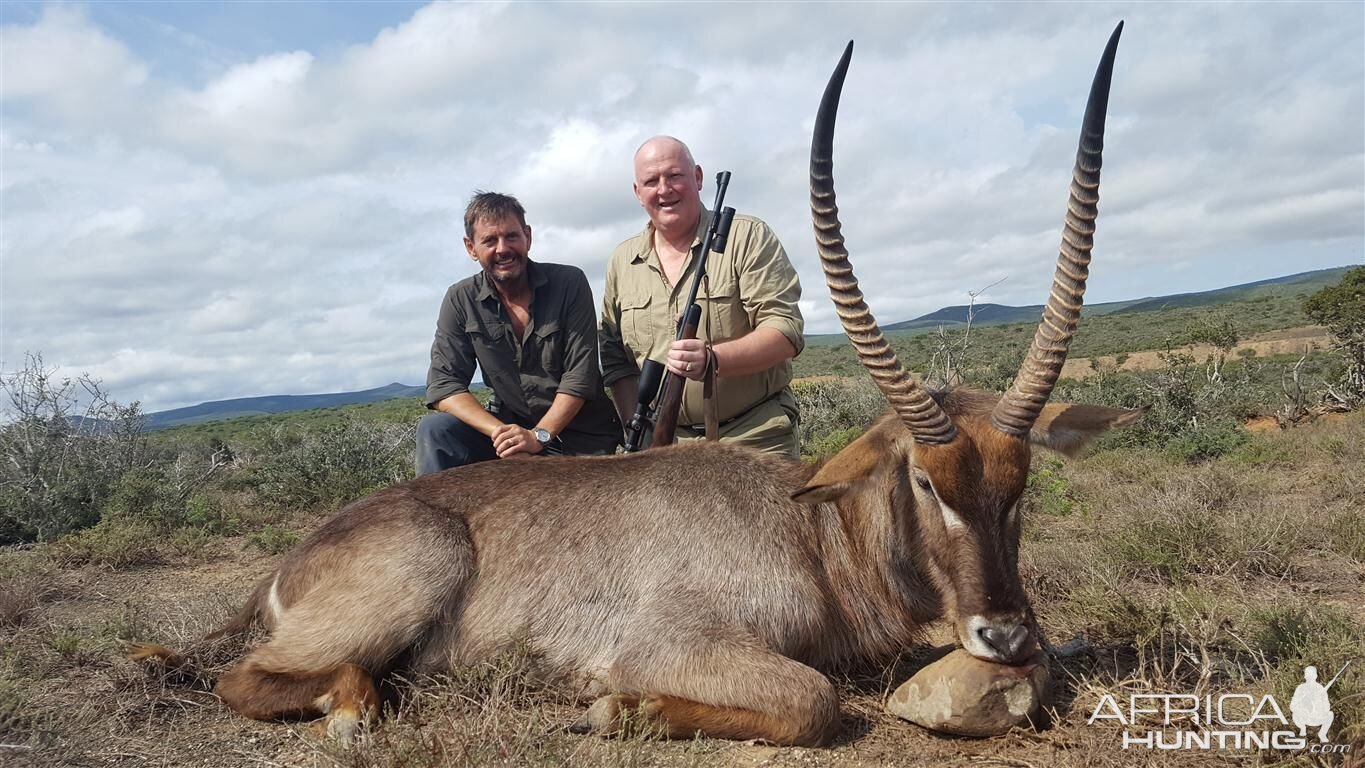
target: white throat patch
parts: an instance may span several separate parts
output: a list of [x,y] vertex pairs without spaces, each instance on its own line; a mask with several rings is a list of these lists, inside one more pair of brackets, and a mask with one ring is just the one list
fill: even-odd
[[945,526],[950,530],[966,528],[965,522],[961,515],[940,500],[939,504],[944,520]]

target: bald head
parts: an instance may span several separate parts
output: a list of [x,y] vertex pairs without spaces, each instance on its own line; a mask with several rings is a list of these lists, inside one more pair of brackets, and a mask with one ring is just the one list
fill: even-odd
[[656,136],[646,141],[638,148],[634,158],[634,193],[657,232],[669,239],[690,240],[700,221],[702,207],[700,197],[702,186],[702,169],[696,164],[690,151],[684,143],[672,136]]
[[695,167],[696,163],[690,150],[684,143],[675,137],[664,135],[658,135],[646,140],[637,149],[634,158],[637,168],[643,157],[672,156],[680,158],[690,167]]

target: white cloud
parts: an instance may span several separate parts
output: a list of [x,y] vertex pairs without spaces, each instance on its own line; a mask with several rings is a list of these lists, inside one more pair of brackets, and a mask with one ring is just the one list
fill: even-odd
[[277,122],[285,115],[291,102],[304,95],[304,84],[314,57],[304,50],[289,53],[265,56],[249,63],[233,67],[217,80],[209,84],[191,100],[196,106],[218,120]]
[[[630,154],[646,136],[669,132],[688,141],[705,170],[733,170],[729,203],[772,224],[802,275],[808,331],[836,330],[812,246],[806,173],[811,124],[824,81],[848,38],[857,39],[835,139],[839,201],[854,262],[876,316],[889,323],[963,301],[990,283],[989,301],[1035,305],[1047,294],[1086,89],[1105,38],[1119,16],[1128,19],[1115,70],[1091,299],[1097,301],[1204,288],[1359,260],[1365,241],[1365,68],[1359,5],[1069,5],[775,4],[730,6],[723,18],[658,4],[436,4],[353,45],[292,43],[265,53],[147,19],[147,35],[121,37],[72,6],[46,6],[36,21],[0,28],[4,76],[0,80],[0,368],[21,364],[25,350],[103,378],[115,396],[156,409],[227,397],[351,389],[422,380],[438,302],[447,284],[473,272],[460,242],[462,206],[476,187],[517,194],[530,212],[536,258],[579,265],[600,295],[606,255],[644,222],[630,189]],[[269,5],[252,9],[268,26]],[[357,12],[341,4],[319,12]]]
[[57,5],[44,6],[41,20],[33,26],[5,25],[0,31],[0,101],[18,100],[34,102],[65,119],[78,121],[95,119],[147,79],[147,69],[121,43],[87,24],[78,11]]

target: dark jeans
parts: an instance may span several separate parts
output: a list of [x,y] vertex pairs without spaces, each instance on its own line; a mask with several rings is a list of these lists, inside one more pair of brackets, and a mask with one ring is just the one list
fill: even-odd
[[496,457],[490,438],[451,415],[440,411],[433,411],[424,415],[417,428],[416,437],[416,472],[418,476],[468,464],[490,460]]
[[[490,438],[451,415],[440,411],[430,411],[419,422],[416,434],[416,470],[418,476],[468,464],[491,460],[497,457]],[[619,445],[621,433],[606,435],[566,431],[560,438],[545,446],[539,456],[586,455],[606,455],[614,453]],[[529,430],[536,425],[533,421],[508,421],[497,401],[492,399],[487,408],[490,413],[508,423],[516,423]],[[614,417],[610,423],[618,430]]]

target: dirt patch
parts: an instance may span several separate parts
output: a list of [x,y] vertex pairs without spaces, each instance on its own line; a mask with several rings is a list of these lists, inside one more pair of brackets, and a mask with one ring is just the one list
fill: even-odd
[[[1258,335],[1235,346],[1228,355],[1229,360],[1244,356],[1268,356],[1306,353],[1326,349],[1331,345],[1331,338],[1323,328],[1314,326],[1274,331]],[[1095,357],[1073,357],[1066,360],[1061,374],[1062,378],[1085,379],[1098,373],[1118,370],[1127,371],[1154,369],[1166,366],[1159,351],[1144,351],[1118,355],[1110,355]],[[1190,345],[1173,349],[1201,360],[1218,352],[1212,345]]]

